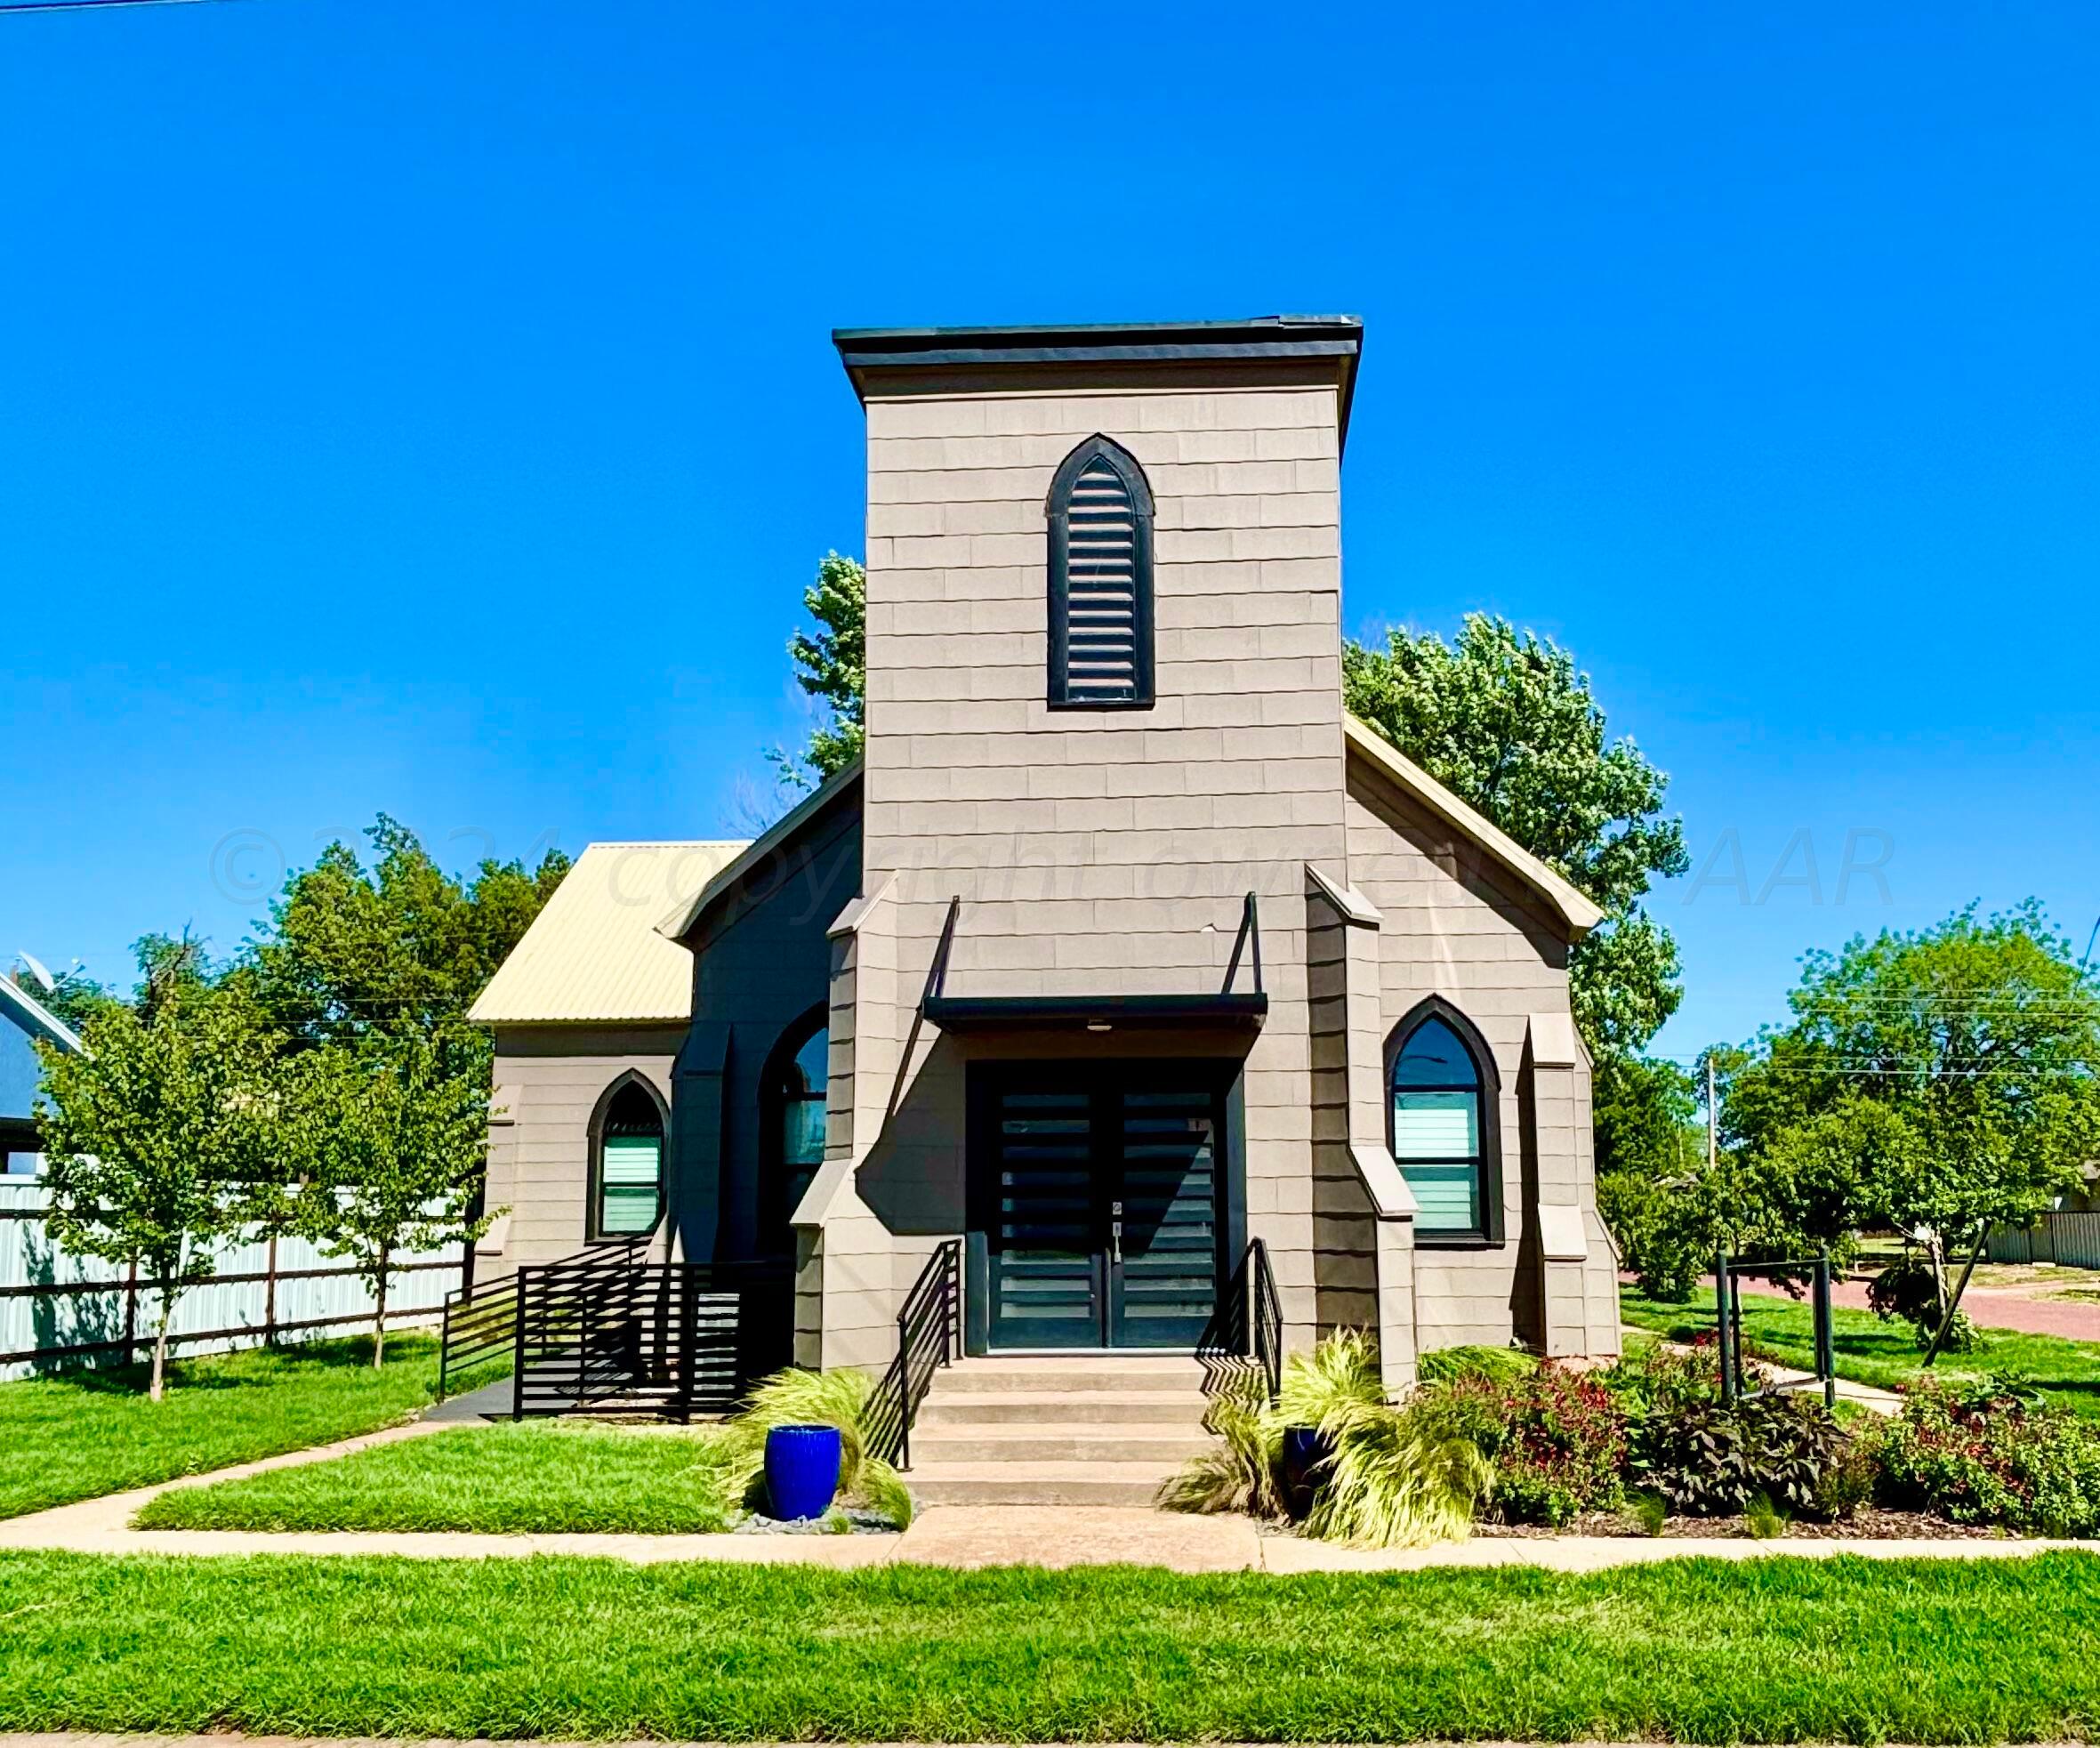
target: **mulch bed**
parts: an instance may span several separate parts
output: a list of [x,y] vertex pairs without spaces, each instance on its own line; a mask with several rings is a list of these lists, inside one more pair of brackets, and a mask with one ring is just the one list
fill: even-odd
[[[2003,1539],[2007,1533],[1997,1527],[1959,1525],[1927,1513],[1893,1510],[1870,1506],[1861,1508],[1851,1518],[1830,1524],[1798,1519],[1789,1524],[1782,1539],[1851,1540],[1928,1539],[1955,1541]],[[1628,1514],[1619,1512],[1585,1513],[1561,1528],[1483,1522],[1476,1525],[1474,1534],[1480,1537],[1545,1538],[1565,1535],[1641,1538],[1646,1535]],[[1744,1539],[1750,1534],[1742,1516],[1710,1518],[1673,1517],[1667,1519],[1660,1539]]]

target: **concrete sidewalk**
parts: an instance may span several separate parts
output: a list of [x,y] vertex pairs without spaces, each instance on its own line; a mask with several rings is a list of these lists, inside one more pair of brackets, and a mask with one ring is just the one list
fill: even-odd
[[2061,1548],[2100,1553],[2100,1543],[2027,1538],[1880,1540],[1491,1536],[1418,1549],[1361,1550],[1261,1531],[1246,1518],[1191,1516],[1135,1507],[937,1506],[923,1510],[903,1535],[783,1535],[581,1534],[503,1535],[449,1532],[267,1532],[133,1529],[130,1519],[148,1501],[164,1492],[332,1460],[374,1446],[446,1430],[452,1422],[422,1420],[322,1446],[0,1521],[0,1550],[45,1550],[109,1555],[359,1555],[441,1559],[563,1556],[659,1562],[779,1563],[846,1569],[905,1562],[966,1568],[1023,1564],[1053,1568],[1130,1563],[1187,1573],[1258,1571],[1279,1573],[1413,1571],[1446,1567],[1524,1567],[1577,1573],[1686,1557],[1733,1560],[1782,1554],[1816,1558],[2018,1558]]

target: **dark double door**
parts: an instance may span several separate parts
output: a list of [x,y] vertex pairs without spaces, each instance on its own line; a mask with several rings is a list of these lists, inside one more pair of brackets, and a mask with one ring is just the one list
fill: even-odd
[[971,1230],[982,1236],[984,1263],[976,1288],[983,1294],[987,1345],[994,1349],[1080,1348],[1193,1349],[1216,1310],[1222,1260],[1226,1100],[1219,1075],[1206,1067],[1135,1064],[978,1067],[972,1078]]

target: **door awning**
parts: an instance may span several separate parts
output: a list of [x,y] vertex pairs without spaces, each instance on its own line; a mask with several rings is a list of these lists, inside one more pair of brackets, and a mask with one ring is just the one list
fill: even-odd
[[[961,1033],[1048,1027],[1076,1027],[1100,1032],[1123,1027],[1217,1027],[1258,1028],[1267,1013],[1268,1001],[1263,987],[1256,894],[1245,895],[1242,921],[1221,988],[1213,992],[1114,994],[950,995],[945,988],[948,963],[961,911],[961,895],[953,897],[919,1005],[921,1017],[946,1031]],[[1244,963],[1250,987],[1236,988]]]

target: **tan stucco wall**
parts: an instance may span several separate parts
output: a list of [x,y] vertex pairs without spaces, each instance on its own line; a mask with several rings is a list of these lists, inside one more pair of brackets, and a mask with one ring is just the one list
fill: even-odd
[[585,1244],[590,1119],[599,1098],[613,1082],[631,1068],[645,1077],[669,1108],[672,1059],[685,1035],[682,1026],[621,1028],[571,1026],[499,1027],[493,1071],[495,1101],[508,1108],[491,1124],[487,1205],[510,1209],[477,1250],[477,1273],[485,1279],[509,1273],[519,1266],[557,1261],[577,1253]]

